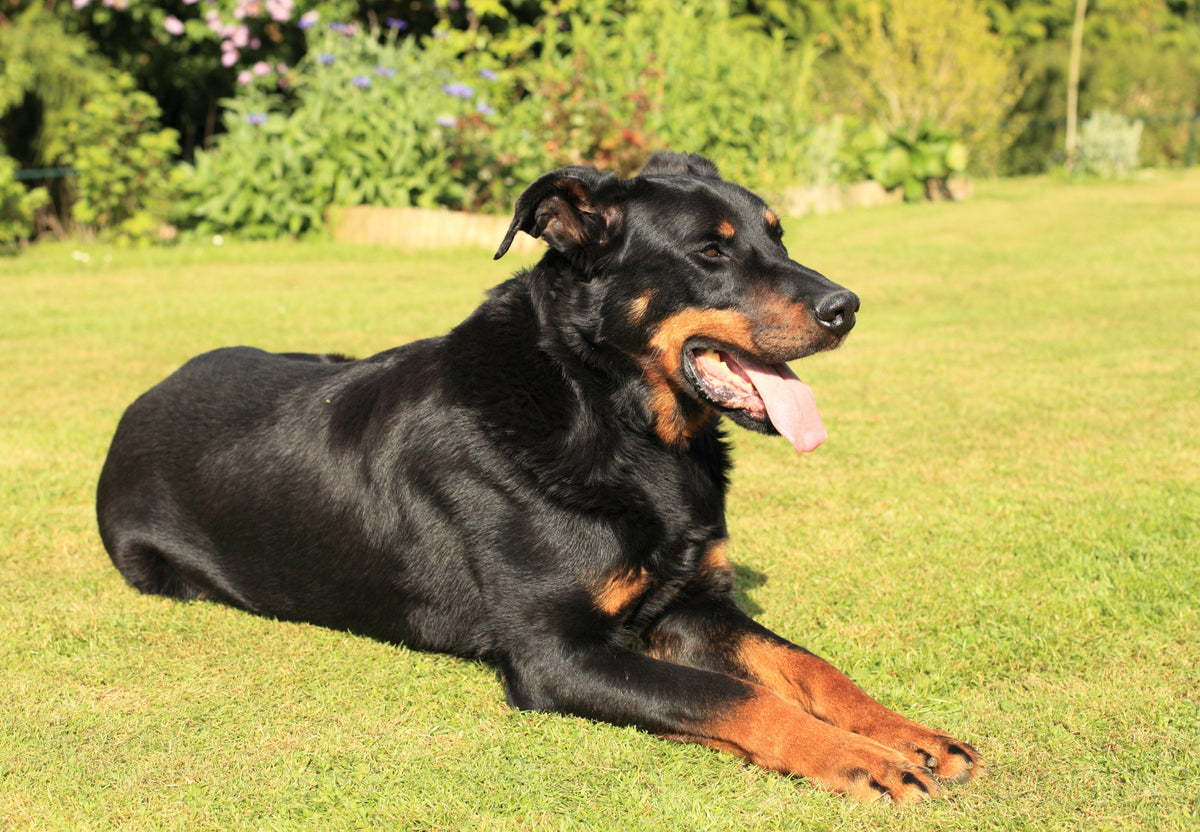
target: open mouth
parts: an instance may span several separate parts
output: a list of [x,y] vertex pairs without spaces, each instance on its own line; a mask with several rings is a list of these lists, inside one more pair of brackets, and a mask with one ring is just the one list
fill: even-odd
[[761,430],[769,424],[801,453],[814,450],[828,438],[817,410],[813,392],[785,363],[771,364],[761,363],[747,357],[711,348],[696,348],[684,351],[687,374],[702,397],[731,415],[739,424]]

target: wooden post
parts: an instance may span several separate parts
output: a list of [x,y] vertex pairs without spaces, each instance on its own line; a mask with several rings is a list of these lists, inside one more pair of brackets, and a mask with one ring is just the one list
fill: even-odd
[[1065,164],[1068,170],[1073,169],[1076,151],[1076,133],[1078,106],[1078,91],[1080,72],[1084,20],[1086,12],[1087,0],[1076,0],[1076,4],[1069,62],[1066,136],[1065,143]]

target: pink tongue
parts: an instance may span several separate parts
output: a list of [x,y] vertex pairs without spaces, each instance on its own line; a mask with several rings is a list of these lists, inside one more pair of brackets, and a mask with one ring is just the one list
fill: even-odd
[[770,365],[755,364],[741,358],[740,363],[764,401],[770,421],[777,431],[787,439],[799,453],[812,452],[826,440],[827,434],[818,412],[812,390],[794,374],[786,364]]

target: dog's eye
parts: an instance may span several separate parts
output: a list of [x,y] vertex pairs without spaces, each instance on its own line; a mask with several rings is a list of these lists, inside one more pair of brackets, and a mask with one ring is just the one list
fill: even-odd
[[703,256],[710,259],[714,259],[720,257],[722,254],[721,250],[716,246],[709,246],[702,252]]

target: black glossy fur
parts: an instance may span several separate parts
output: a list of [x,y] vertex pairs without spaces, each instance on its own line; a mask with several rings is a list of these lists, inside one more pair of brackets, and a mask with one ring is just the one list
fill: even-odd
[[[543,176],[522,195],[500,257],[519,230],[544,238],[550,247],[541,261],[493,290],[472,316],[448,333],[352,362],[337,356],[274,355],[246,347],[216,350],[193,359],[133,403],[120,422],[100,479],[97,504],[101,537],[119,571],[139,590],[185,599],[212,599],[265,616],[316,623],[418,648],[485,660],[498,668],[509,702],[518,707],[571,713],[731,749],[765,766],[809,776],[834,789],[913,800],[936,789],[925,767],[938,749],[890,750],[881,729],[839,727],[834,700],[869,710],[883,707],[842,689],[837,671],[751,622],[736,606],[723,553],[727,450],[717,426],[722,410],[695,388],[686,354],[706,346],[752,354],[774,364],[837,345],[852,325],[858,298],[788,258],[775,217],[754,194],[720,179],[712,164],[696,156],[659,155],[637,178],[621,180],[590,168],[569,168]],[[811,661],[810,678],[791,688],[771,678],[785,663]],[[770,423],[736,410],[727,414],[746,427],[773,433]],[[974,759],[961,743],[944,753]],[[780,733],[793,735],[792,746],[777,748]]]

